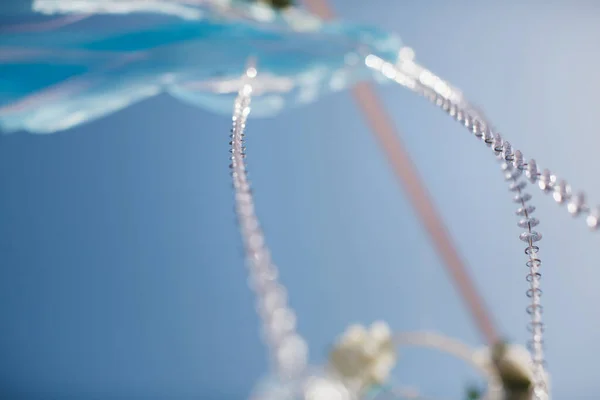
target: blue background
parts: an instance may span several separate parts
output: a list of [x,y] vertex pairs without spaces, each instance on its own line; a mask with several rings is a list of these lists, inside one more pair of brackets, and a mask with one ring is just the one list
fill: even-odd
[[[21,134],[0,136],[0,389],[3,399],[243,399],[267,368],[233,214],[231,185],[227,167],[229,120],[161,96],[80,128],[48,136]],[[312,362],[322,362],[333,339],[351,323],[386,319],[395,330],[434,329],[478,346],[482,341],[375,142],[347,92],[326,97],[316,104],[284,113],[277,118],[249,121],[248,160],[258,208],[269,242],[299,318],[299,329],[310,341]],[[418,60],[453,83],[480,105],[517,148],[586,190],[591,199],[600,199],[598,119],[600,7],[592,2],[410,2],[340,0],[333,2],[341,18],[377,25],[398,33],[416,52]],[[527,340],[525,257],[512,201],[491,152],[431,105],[397,86],[378,88],[432,196],[505,336],[521,344]],[[599,387],[596,370],[599,347],[598,237],[532,188],[544,238],[541,245],[548,364],[555,398],[596,399]],[[404,351],[394,375],[395,381],[420,386],[426,394],[455,399],[475,376],[464,364],[429,351]]]

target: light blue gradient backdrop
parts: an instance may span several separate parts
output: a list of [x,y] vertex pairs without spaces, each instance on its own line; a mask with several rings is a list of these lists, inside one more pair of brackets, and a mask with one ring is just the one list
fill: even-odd
[[[247,284],[235,221],[227,164],[229,121],[162,96],[81,128],[49,136],[18,134],[0,137],[0,386],[2,399],[243,399],[267,367]],[[298,315],[300,331],[308,337],[314,362],[322,361],[331,342],[349,323],[387,319],[396,330],[435,329],[480,346],[481,340],[401,190],[348,93],[341,93],[273,119],[249,121],[248,162],[265,231]],[[415,48],[418,60],[456,85],[484,109],[513,145],[587,190],[591,198],[600,201],[598,119],[600,7],[592,2],[432,2],[411,2],[340,0],[333,3],[344,19],[374,24],[399,33],[407,44]],[[505,336],[521,344],[527,340],[525,259],[511,199],[492,153],[441,112],[403,89],[389,85],[378,89],[478,285]],[[597,360],[600,351],[598,237],[587,232],[582,221],[574,221],[536,189],[533,193],[544,236],[541,246],[548,363],[556,399],[598,399]],[[474,374],[459,362],[426,351],[405,351],[394,377],[398,382],[420,385],[427,394],[456,399]]]

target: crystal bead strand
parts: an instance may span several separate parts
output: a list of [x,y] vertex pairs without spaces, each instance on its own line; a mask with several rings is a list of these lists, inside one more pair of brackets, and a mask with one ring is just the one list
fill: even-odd
[[[515,193],[513,201],[519,205],[515,214],[523,218],[518,223],[519,227],[526,229],[518,238],[526,243],[525,254],[529,257],[526,266],[530,269],[526,277],[530,287],[525,294],[532,300],[526,310],[531,319],[527,327],[533,336],[528,345],[532,356],[533,370],[533,392],[535,400],[546,400],[548,396],[544,373],[543,330],[541,296],[542,292],[540,288],[541,272],[540,274],[541,261],[538,257],[539,248],[535,243],[541,240],[543,235],[532,229],[539,224],[539,220],[531,216],[536,208],[528,203],[532,197],[529,193],[523,192],[528,182],[522,178],[523,171],[527,170],[526,175],[531,179],[536,176],[535,171],[536,165],[534,160],[528,164],[524,162],[523,154],[518,150],[514,151],[510,142],[503,140],[501,135],[497,132],[492,138],[490,129],[487,134],[482,125],[477,123],[478,119],[458,105],[441,99],[436,95],[435,101],[441,104],[445,111],[489,144],[501,162],[501,166],[505,178],[509,183],[509,190]],[[428,98],[432,97],[430,92]]]
[[[413,63],[412,68],[413,76],[404,70],[373,55],[368,55],[365,61],[367,66],[380,72],[385,76],[421,95],[441,108],[485,143],[502,159],[505,177],[510,183],[510,189],[516,192],[514,199],[520,206],[516,213],[524,218],[519,221],[518,226],[528,229],[519,236],[528,245],[525,251],[529,259],[527,263],[529,270],[527,277],[530,287],[526,295],[532,300],[526,311],[532,317],[528,327],[533,336],[529,344],[532,355],[534,379],[533,390],[536,400],[546,400],[548,395],[544,377],[543,324],[541,320],[542,308],[540,301],[541,294],[540,283],[541,275],[539,271],[541,262],[537,255],[539,248],[533,244],[541,239],[541,235],[532,229],[539,221],[530,215],[536,208],[526,204],[532,197],[523,191],[527,183],[519,179],[525,169],[530,181],[534,183],[540,178],[540,188],[545,191],[554,190],[554,197],[557,202],[561,203],[570,199],[570,189],[566,181],[555,187],[556,178],[547,170],[539,175],[535,159],[526,164],[520,150],[513,151],[511,144],[503,139],[499,133],[495,133],[490,124],[481,113],[464,100],[461,94],[448,84],[427,70]],[[570,201],[568,207],[571,214],[576,215],[587,210],[583,195],[579,195],[576,201]],[[598,215],[592,212],[587,221],[591,228],[597,228],[598,221],[591,221],[592,215]]]
[[261,319],[263,335],[270,354],[274,369],[282,378],[291,379],[303,372],[306,366],[308,348],[306,342],[296,331],[296,317],[294,311],[288,306],[285,287],[278,282],[278,271],[271,259],[269,250],[255,212],[254,201],[246,171],[244,142],[246,122],[250,109],[253,78],[258,74],[251,62],[243,78],[243,85],[234,103],[230,144],[231,162],[230,166],[235,192],[235,208],[244,244],[251,285],[256,294],[258,311]]
[[534,394],[536,399],[545,400],[547,396],[547,389],[545,385],[544,368],[543,335],[542,308],[540,298],[542,294],[540,287],[541,274],[540,273],[541,261],[538,257],[539,248],[535,243],[542,239],[542,235],[533,229],[540,221],[531,215],[536,210],[533,205],[527,204],[531,199],[531,195],[523,191],[528,183],[521,178],[523,171],[522,155],[518,151],[513,154],[509,143],[501,144],[495,141],[494,146],[498,152],[505,178],[509,183],[509,190],[515,193],[512,200],[518,204],[517,215],[523,217],[518,221],[518,226],[527,230],[520,234],[519,238],[526,243],[525,254],[529,257],[526,266],[530,269],[526,277],[530,287],[526,293],[531,300],[530,305],[526,309],[531,318],[528,328],[532,335],[529,347],[532,356],[534,380]]
[[[381,73],[386,77],[402,85],[423,96],[447,112],[489,146],[492,144],[495,132],[483,114],[464,99],[461,93],[444,81],[429,71],[408,59],[404,64],[394,65],[374,55],[368,55],[365,60],[366,66]],[[588,227],[592,230],[598,230],[600,226],[600,206],[592,208],[587,204],[585,193],[579,192],[573,196],[569,183],[564,180],[558,180],[557,176],[548,169],[544,169],[541,173],[533,159],[529,163],[525,163],[531,181],[538,184],[539,188],[546,194],[551,193],[558,204],[567,204],[567,210],[574,217],[584,214]]]

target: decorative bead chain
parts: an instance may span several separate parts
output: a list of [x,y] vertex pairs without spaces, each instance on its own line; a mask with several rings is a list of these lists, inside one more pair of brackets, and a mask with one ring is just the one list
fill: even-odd
[[591,211],[585,204],[583,194],[572,197],[569,185],[564,180],[556,186],[556,177],[547,170],[539,174],[535,159],[526,164],[520,150],[513,151],[511,144],[494,131],[491,125],[481,112],[464,100],[461,93],[432,73],[408,60],[408,68],[403,68],[384,61],[378,57],[369,54],[365,61],[367,66],[380,72],[385,76],[421,95],[441,108],[457,121],[466,127],[478,138],[485,142],[503,162],[502,167],[505,173],[505,178],[510,184],[509,189],[516,193],[513,200],[521,205],[516,212],[522,218],[517,225],[527,230],[520,235],[520,239],[527,243],[526,253],[529,258],[526,264],[529,269],[527,277],[530,287],[526,293],[532,302],[526,309],[531,318],[528,328],[533,336],[529,344],[532,356],[534,380],[533,385],[533,393],[536,400],[546,400],[548,396],[544,375],[543,332],[540,280],[541,276],[539,269],[542,261],[536,256],[540,248],[533,244],[543,237],[532,228],[540,222],[530,215],[535,211],[535,207],[526,203],[531,199],[531,195],[522,191],[528,183],[521,178],[523,171],[532,183],[538,182],[541,189],[545,192],[554,191],[554,199],[560,204],[568,200],[568,210],[574,216],[588,211],[587,224],[595,230],[599,224],[599,210]]
[[494,149],[502,163],[501,167],[509,184],[509,190],[515,193],[513,200],[520,206],[516,211],[517,215],[523,217],[518,223],[519,227],[527,229],[518,237],[526,243],[525,253],[529,258],[526,264],[530,271],[526,277],[531,287],[525,292],[532,302],[526,309],[531,318],[528,328],[533,336],[529,343],[529,348],[532,355],[534,392],[536,399],[547,399],[547,388],[545,382],[544,369],[543,335],[542,308],[540,299],[542,292],[540,288],[541,275],[539,271],[542,262],[538,257],[539,248],[535,243],[542,239],[542,235],[532,229],[539,224],[539,220],[530,215],[536,210],[533,205],[527,204],[531,199],[531,195],[523,191],[527,185],[526,181],[521,179],[523,171],[522,156],[519,151],[512,153],[509,142],[505,142],[502,148],[498,147]]
[[304,371],[306,365],[308,347],[305,341],[296,331],[296,315],[287,303],[286,288],[278,282],[278,271],[272,260],[255,211],[254,202],[244,160],[246,155],[244,144],[246,121],[250,111],[252,83],[257,73],[256,68],[250,64],[243,77],[244,83],[234,103],[230,144],[231,162],[230,166],[235,192],[235,207],[245,250],[250,279],[250,284],[256,295],[258,311],[262,324],[264,340],[268,348],[275,371],[284,379],[291,379]]
[[[367,66],[381,73],[386,77],[404,86],[421,95],[442,108],[468,129],[478,138],[482,140],[489,146],[495,141],[503,142],[501,135],[494,130],[492,126],[482,113],[466,101],[460,92],[429,71],[410,60],[406,60],[396,65],[385,61],[374,55],[368,55],[365,60]],[[567,211],[574,217],[581,215],[586,216],[586,222],[590,229],[597,230],[600,226],[600,206],[592,208],[587,204],[585,194],[581,192],[573,193],[570,186],[566,180],[560,180],[548,169],[540,169],[532,158],[529,162],[524,162],[523,166],[530,181],[537,184],[544,193],[552,193],[555,201],[559,204],[567,203]]]

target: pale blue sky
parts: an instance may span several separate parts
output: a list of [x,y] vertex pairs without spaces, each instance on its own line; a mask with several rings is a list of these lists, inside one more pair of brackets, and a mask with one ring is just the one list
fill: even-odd
[[[266,368],[236,229],[228,170],[228,120],[162,96],[81,128],[49,136],[18,134],[0,137],[0,385],[7,399],[243,399]],[[341,93],[275,118],[249,121],[248,158],[259,213],[293,305],[298,313],[300,330],[308,338],[314,363],[322,361],[333,339],[350,323],[385,319],[397,330],[434,329],[479,346],[479,337],[413,213],[347,93]],[[349,20],[377,25],[399,34],[416,52],[418,60],[456,85],[483,108],[512,144],[568,179],[600,203],[597,121],[600,7],[591,2],[433,2],[410,2],[339,0],[334,3],[340,15]],[[378,88],[457,244],[506,337],[523,344],[527,339],[525,259],[511,199],[491,152],[431,105],[396,86]],[[599,238],[537,191],[532,191],[540,223],[548,364],[556,399],[595,399],[600,388],[595,370],[600,344],[598,273]],[[472,375],[462,364],[432,353],[412,351],[405,353],[394,375],[399,382],[420,385],[427,394],[456,399]]]

